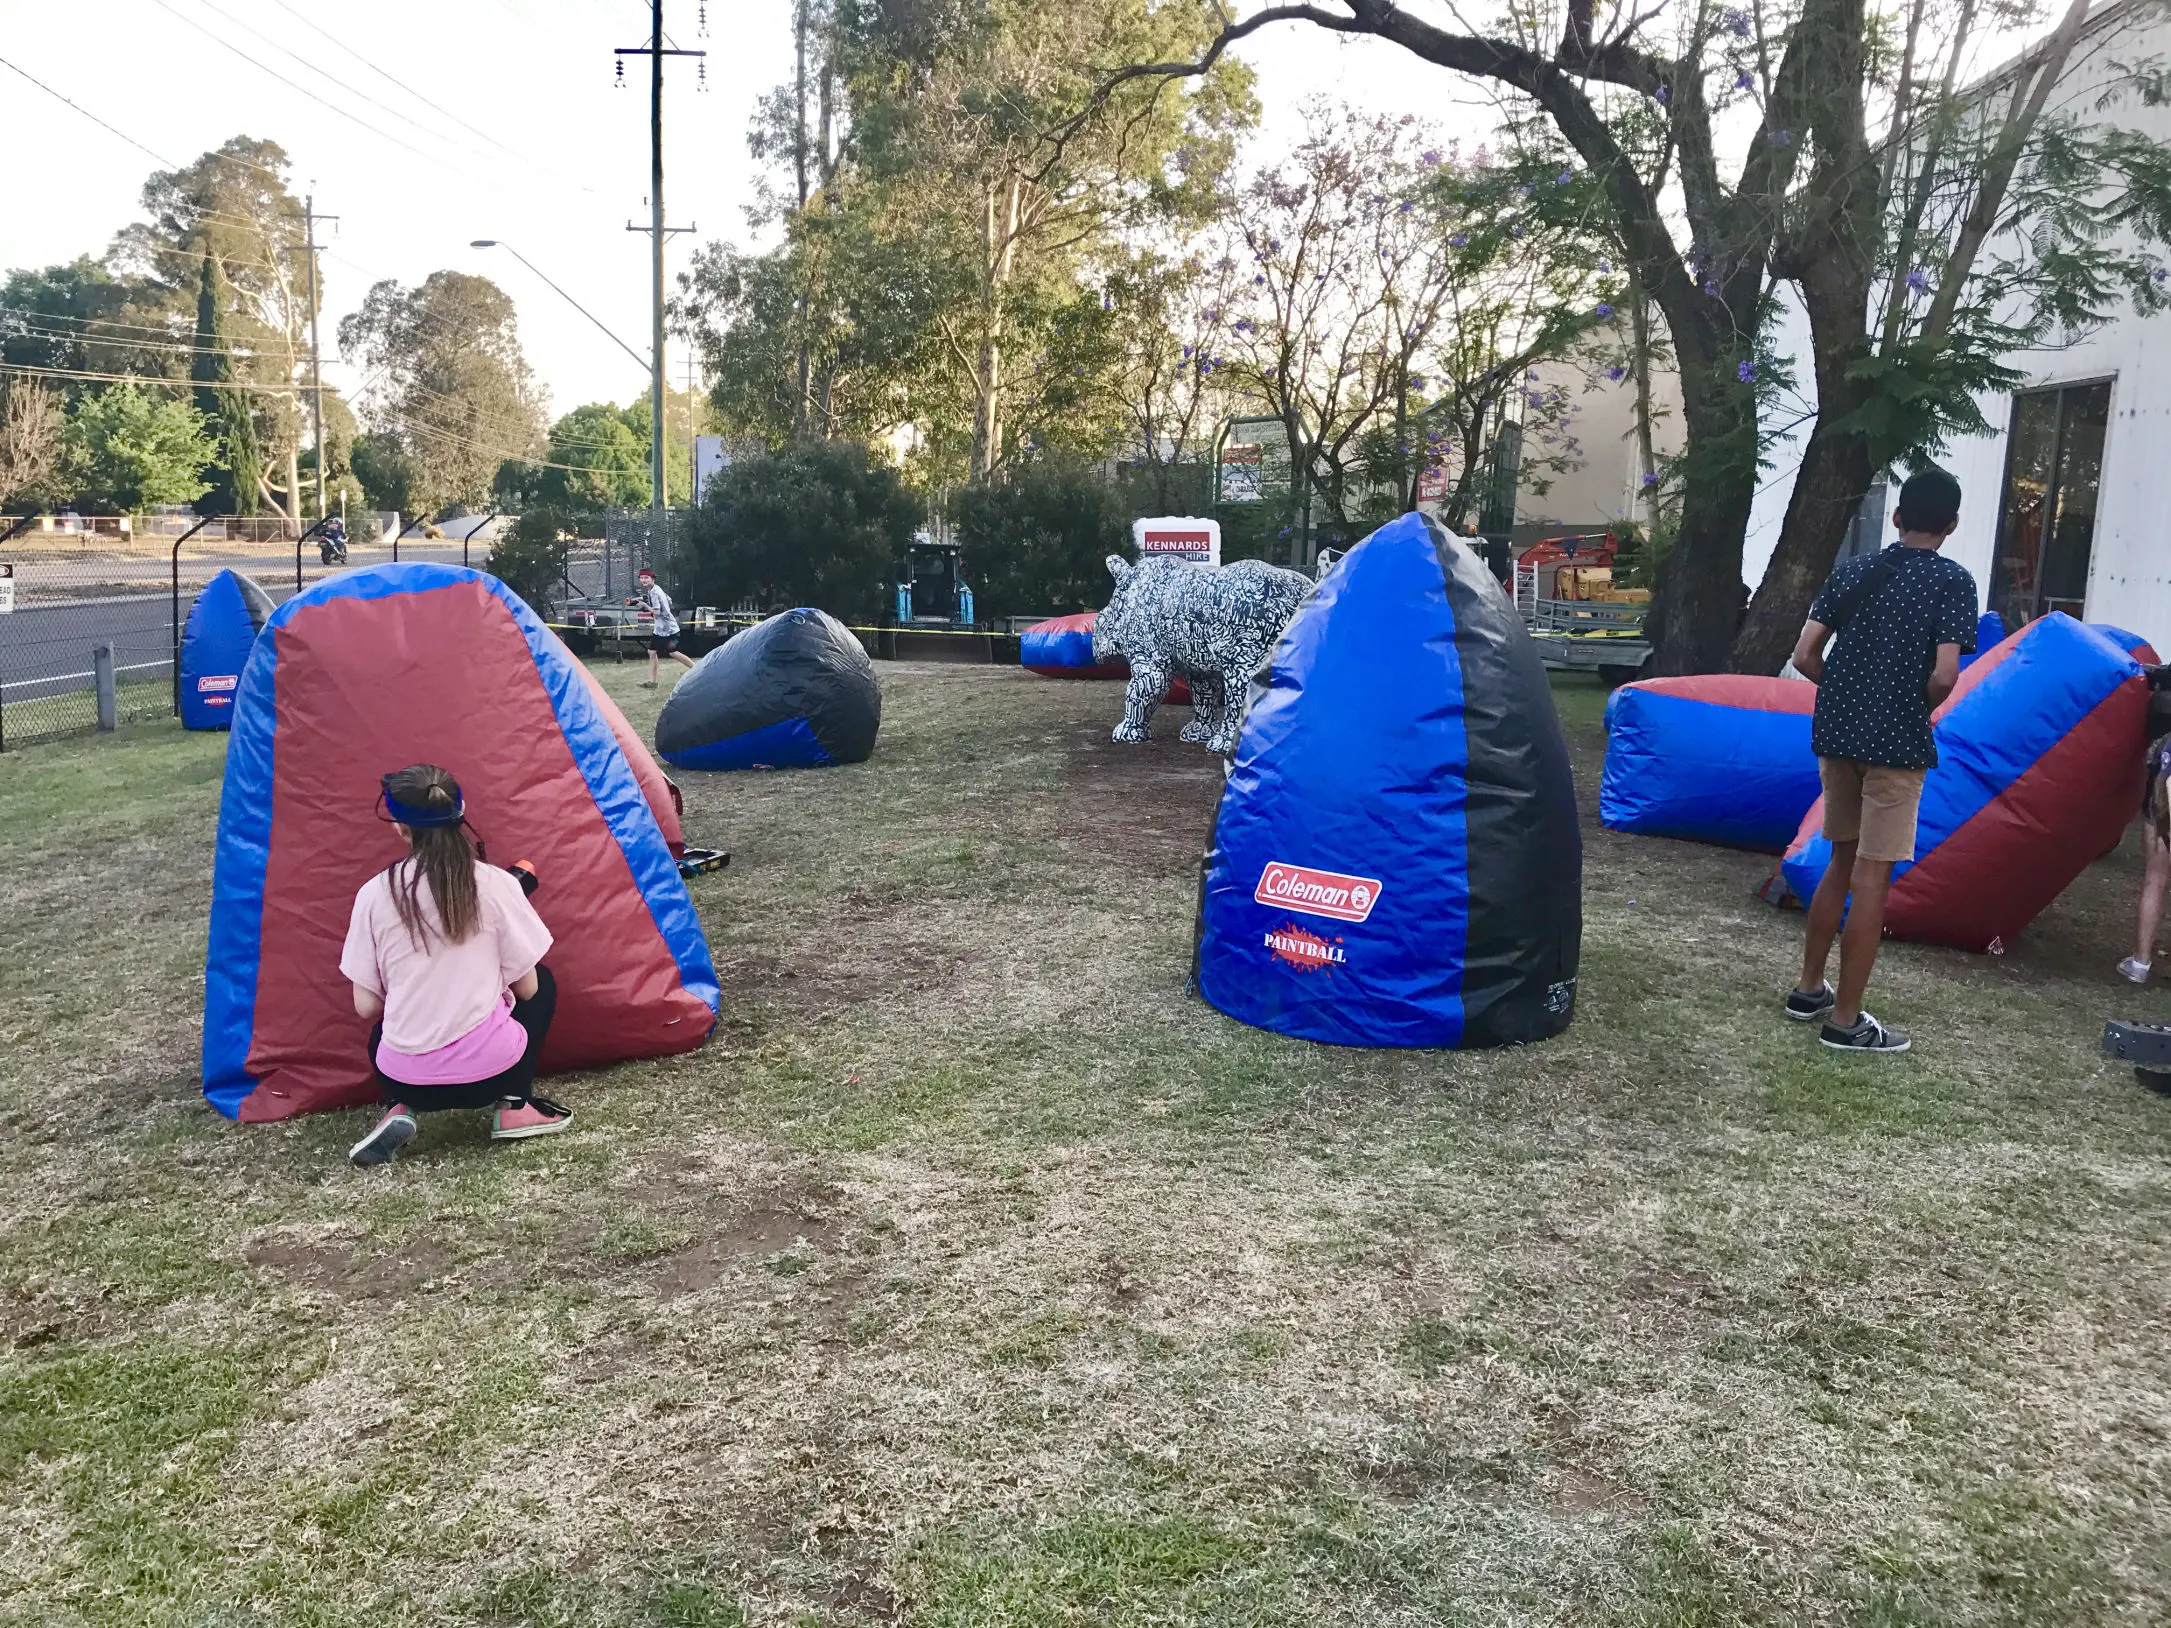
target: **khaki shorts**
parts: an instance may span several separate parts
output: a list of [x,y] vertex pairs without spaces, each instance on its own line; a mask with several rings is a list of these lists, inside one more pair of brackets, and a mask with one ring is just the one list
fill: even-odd
[[1915,858],[1917,816],[1926,770],[1866,764],[1848,759],[1818,758],[1824,798],[1822,833],[1831,843],[1858,842],[1857,857],[1874,861],[1909,862]]

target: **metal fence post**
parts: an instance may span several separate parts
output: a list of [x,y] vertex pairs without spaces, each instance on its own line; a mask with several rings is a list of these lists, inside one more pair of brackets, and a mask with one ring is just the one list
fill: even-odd
[[462,537],[462,559],[463,567],[470,567],[470,545],[476,533],[496,520],[505,511],[491,511],[478,525],[472,526]]
[[206,516],[182,533],[175,541],[170,558],[171,586],[171,627],[173,662],[173,713],[178,718],[181,710],[181,677],[180,660],[182,627],[179,602],[178,557],[182,545],[210,523],[210,517]]
[[97,729],[102,732],[112,732],[118,728],[118,707],[114,647],[109,641],[94,646],[93,660],[96,695]]

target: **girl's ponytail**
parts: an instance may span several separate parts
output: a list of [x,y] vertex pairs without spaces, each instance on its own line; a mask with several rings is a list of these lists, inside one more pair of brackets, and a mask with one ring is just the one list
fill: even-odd
[[[396,911],[412,942],[419,946],[427,925],[419,908],[419,889],[427,882],[445,942],[457,944],[471,937],[480,926],[480,906],[475,877],[476,854],[465,825],[457,823],[408,827],[412,852],[386,871]],[[444,768],[417,763],[387,778],[384,786],[388,796],[407,806],[449,816],[460,808],[461,792],[455,780]]]

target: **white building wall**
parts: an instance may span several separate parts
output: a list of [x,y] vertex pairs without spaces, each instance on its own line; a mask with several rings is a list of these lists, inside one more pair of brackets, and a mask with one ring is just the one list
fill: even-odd
[[[1579,365],[1553,364],[1540,368],[1535,389],[1561,388],[1568,393],[1574,410],[1569,426],[1577,444],[1577,467],[1546,475],[1547,491],[1537,493],[1526,446],[1525,475],[1518,492],[1516,518],[1518,526],[1538,524],[1570,531],[1594,530],[1642,519],[1644,512],[1640,460],[1635,433],[1635,388],[1629,381],[1612,381]],[[1653,451],[1662,462],[1679,453],[1683,436],[1677,374],[1662,371],[1652,378]]]
[[[2136,632],[2171,655],[2171,398],[2171,313],[2143,318],[2123,308],[2109,323],[2077,344],[2011,357],[2029,390],[2111,379],[2112,393],[2086,604],[2086,617]],[[1795,360],[1800,400],[1780,404],[1768,420],[1773,427],[1802,419],[1768,450],[1744,547],[1744,580],[1758,584],[1776,543],[1816,399],[1806,318],[1784,284],[1771,349]],[[1959,525],[1943,552],[1968,568],[1988,609],[2012,397],[1999,393],[1980,400],[1994,434],[1952,439],[1937,460],[1960,481],[1964,497]],[[2067,107],[2091,108],[2120,62],[2171,50],[2171,18],[2119,5],[2082,45],[2057,97]],[[2171,107],[2148,107],[2128,97],[2103,115],[2158,140],[2171,140]]]

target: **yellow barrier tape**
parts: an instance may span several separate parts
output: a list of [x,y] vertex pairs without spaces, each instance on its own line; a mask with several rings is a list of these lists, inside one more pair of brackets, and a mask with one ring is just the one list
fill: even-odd
[[[913,636],[949,636],[975,638],[1018,638],[1022,634],[987,631],[909,627],[880,627],[845,624],[847,630],[857,633],[902,634]],[[608,634],[623,630],[628,624],[565,624],[544,622],[545,626],[557,631],[572,631],[600,634]],[[681,631],[708,632],[719,631],[713,627],[705,628],[691,624],[681,624]],[[644,639],[653,635],[637,631],[624,634],[628,638]],[[732,624],[748,627],[756,624]]]

